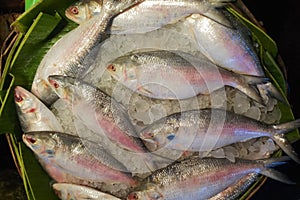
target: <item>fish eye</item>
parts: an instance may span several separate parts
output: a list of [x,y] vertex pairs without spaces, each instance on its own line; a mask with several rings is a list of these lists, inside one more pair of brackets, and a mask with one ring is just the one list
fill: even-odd
[[144,134],[145,138],[149,139],[153,139],[154,137],[154,133],[152,132],[147,132]]
[[27,141],[31,143],[32,144],[34,144],[38,141],[33,137],[27,137]]
[[138,200],[139,198],[137,194],[135,193],[131,193],[128,195],[128,199],[131,200]]
[[79,9],[78,8],[74,6],[75,7],[73,7],[70,9],[71,13],[76,15],[79,14]]
[[59,88],[59,84],[56,82],[53,83],[54,88]]
[[116,67],[112,64],[109,64],[107,68],[109,70],[115,72],[116,71]]
[[17,95],[15,95],[15,100],[16,102],[20,102],[24,100],[23,99],[21,96]]

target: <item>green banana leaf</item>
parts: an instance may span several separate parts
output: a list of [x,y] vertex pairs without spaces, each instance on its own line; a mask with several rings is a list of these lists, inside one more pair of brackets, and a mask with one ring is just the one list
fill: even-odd
[[[29,90],[36,70],[41,60],[50,47],[60,38],[66,33],[76,27],[76,24],[66,19],[64,12],[67,7],[77,0],[62,0],[58,2],[55,0],[42,0],[33,5],[13,23],[13,26],[19,33],[18,37],[14,44],[6,61],[0,81],[0,134],[10,133],[10,137],[22,176],[28,199],[31,200],[35,199],[52,200],[58,199],[50,187],[51,178],[46,174],[36,159],[34,155],[23,143],[21,139],[22,134],[19,123],[13,99],[13,90],[14,86],[19,85]],[[242,17],[232,9],[228,10],[249,27],[253,34],[253,36],[260,46],[260,51],[259,53],[264,64],[266,74],[281,92],[285,97],[286,91],[285,80],[280,70],[275,61],[277,54],[277,47],[275,42],[266,34],[246,19]],[[285,121],[294,119],[291,109],[288,105],[281,104],[280,108],[283,116],[281,121]],[[288,140],[295,141],[300,138],[297,130],[288,134]],[[246,198],[259,183],[258,181],[242,198]]]

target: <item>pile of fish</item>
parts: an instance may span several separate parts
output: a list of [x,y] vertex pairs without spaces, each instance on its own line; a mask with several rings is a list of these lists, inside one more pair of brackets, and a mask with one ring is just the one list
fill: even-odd
[[[15,102],[23,133],[23,141],[35,154],[43,168],[55,182],[52,186],[56,194],[63,199],[236,199],[257,179],[260,174],[288,184],[293,183],[287,177],[271,168],[286,163],[290,158],[300,163],[297,154],[285,137],[286,133],[300,127],[300,120],[277,124],[281,117],[277,102],[285,100],[265,75],[248,29],[223,8],[232,1],[208,0],[99,0],[78,2],[66,10],[66,16],[79,25],[56,42],[45,55],[38,68],[30,91],[19,86],[15,87]],[[281,148],[287,156],[270,158],[271,154]]]

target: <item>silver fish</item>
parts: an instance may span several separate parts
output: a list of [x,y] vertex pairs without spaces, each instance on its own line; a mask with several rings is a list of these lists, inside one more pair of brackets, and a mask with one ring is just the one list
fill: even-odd
[[202,159],[198,157],[195,157],[169,166],[163,169],[158,170],[145,179],[145,180],[141,187],[134,192],[129,194],[127,198],[129,200],[141,199],[146,200],[172,200],[195,199],[200,200],[209,198],[222,191],[246,175],[253,172],[262,174],[274,179],[288,184],[292,183],[289,179],[275,170],[269,168],[283,163],[288,159],[285,157],[262,160],[251,161],[249,160],[238,160],[234,163],[233,163],[226,159],[214,159],[208,158]]
[[186,99],[201,94],[208,94],[225,86],[231,86],[241,91],[251,98],[258,102],[262,102],[261,96],[258,93],[250,84],[262,83],[267,79],[250,76],[243,76],[224,69],[219,67],[207,60],[195,58],[190,54],[178,51],[172,51],[149,49],[140,49],[127,53],[126,55],[116,58],[107,64],[107,71],[116,79],[124,85],[136,92],[152,98],[163,99]]
[[14,90],[14,99],[17,111],[18,116],[23,132],[38,131],[63,131],[63,128],[54,115],[37,97],[27,90],[20,86],[16,86]]
[[[125,156],[129,159],[136,159],[135,163],[132,164],[136,167],[135,171],[130,171],[136,173],[145,173],[156,169],[156,167],[154,155],[150,154],[142,141],[137,137],[137,133],[125,109],[110,96],[103,92],[99,89],[83,81],[69,77],[54,75],[48,78],[51,85],[58,95],[72,106],[73,113],[91,130],[97,134],[109,139],[105,143],[101,144],[111,153],[115,151],[115,147],[120,152],[113,155],[119,160]],[[140,164],[144,162],[144,165]]]
[[239,198],[254,182],[258,180],[258,175],[260,174],[255,173],[251,173],[243,177],[235,183],[227,188],[225,190],[210,198],[208,199],[211,200],[235,200]]
[[57,95],[52,90],[47,80],[47,76],[55,74],[62,75],[67,75],[76,77],[86,70],[86,66],[82,65],[83,60],[93,48],[96,44],[100,42],[107,27],[110,20],[116,15],[128,8],[144,0],[125,0],[121,1],[113,0],[108,0],[103,3],[103,12],[98,16],[81,24],[81,25],[69,32],[55,43],[46,54],[39,65],[34,78],[31,90],[35,95],[45,103],[49,105],[57,99]]
[[194,33],[195,38],[198,43],[199,47],[203,54],[207,56],[211,61],[220,66],[238,73],[256,76],[265,76],[263,69],[258,56],[254,48],[253,43],[251,40],[251,32],[240,22],[230,14],[223,10],[214,10],[214,14],[220,18],[229,19],[227,20],[231,21],[232,27],[227,27],[215,21],[203,16],[197,14],[193,15],[186,20],[190,25],[191,29]]
[[104,200],[102,199],[111,200],[122,200],[118,198],[109,194],[101,192],[101,191],[86,186],[73,184],[67,183],[55,183],[51,186],[57,195],[61,200],[88,200],[86,199],[93,200]]
[[175,149],[183,151],[197,151],[201,152],[208,151],[234,143],[265,136],[272,138],[281,149],[294,160],[300,164],[300,159],[289,142],[284,136],[284,134],[300,127],[300,119],[276,125],[268,125],[262,122],[240,115],[228,111],[217,109],[202,109],[198,110],[194,110],[184,111],[180,113],[175,113],[154,122],[139,133],[141,139],[147,141],[146,146],[152,151],[168,149]]
[[53,179],[58,182],[67,182],[77,184],[81,184],[106,191],[105,188],[116,185],[123,185],[126,187],[121,189],[122,193],[126,193],[133,187],[137,186],[138,182],[130,175],[132,174],[126,172],[126,168],[103,149],[99,148],[96,144],[94,146],[101,152],[102,158],[96,158],[88,152],[82,142],[82,138],[64,133],[56,132],[29,132],[24,134],[23,135],[23,141],[36,155],[44,168]]
[[[113,34],[122,34],[143,33],[155,30],[167,24],[175,23],[181,19],[194,13],[198,13],[204,16],[206,16],[218,22],[229,26],[231,24],[226,19],[213,15],[214,9],[217,7],[221,7],[233,1],[231,0],[207,0],[209,1],[201,0],[162,0],[145,0],[145,1],[131,8],[117,16],[113,19],[111,28],[108,30]],[[101,14],[102,10],[102,0],[97,1],[82,1],[68,8],[65,12],[66,16],[73,21],[79,24],[83,23],[93,17]]]

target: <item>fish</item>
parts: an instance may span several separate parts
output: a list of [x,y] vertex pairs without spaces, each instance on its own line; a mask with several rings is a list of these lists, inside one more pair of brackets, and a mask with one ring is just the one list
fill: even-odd
[[121,200],[121,199],[106,193],[104,193],[100,191],[93,188],[81,185],[72,184],[68,183],[55,183],[51,186],[57,195],[61,200],[88,200],[86,199],[93,200],[100,200],[104,199],[109,200]]
[[258,178],[259,174],[255,172],[247,175],[246,175],[239,180],[235,183],[213,197],[209,198],[209,200],[235,200],[237,199],[246,192],[246,191],[254,182],[258,180]]
[[186,19],[187,24],[189,24],[189,27],[192,32],[201,52],[205,55],[214,63],[219,66],[233,71],[237,73],[256,76],[260,76],[264,77],[265,75],[264,71],[259,58],[254,47],[252,39],[250,30],[228,12],[224,8],[223,10],[219,9],[220,10],[215,9],[213,14],[220,18],[224,18],[230,21],[232,25],[231,27],[227,27],[208,18],[198,14],[194,14]]
[[76,79],[72,77],[53,75],[48,77],[49,82],[60,98],[64,100],[72,106],[72,110],[75,116],[77,117],[91,130],[107,139],[103,143],[110,153],[117,152],[113,154],[118,160],[126,158],[128,159],[135,160],[133,163],[125,163],[134,166],[130,171],[134,173],[149,173],[157,168],[156,162],[160,162],[161,158],[157,157],[149,152],[145,145],[137,135],[137,132],[131,122],[127,112],[114,98],[105,93],[98,88],[84,81]]
[[82,64],[83,60],[96,45],[101,42],[111,19],[116,15],[130,7],[144,0],[125,0],[121,1],[115,0],[107,0],[103,2],[103,9],[100,15],[81,24],[77,27],[66,34],[61,38],[51,47],[43,58],[38,67],[32,84],[31,91],[34,94],[47,105],[50,105],[58,99],[57,96],[50,86],[47,80],[48,76],[53,74],[60,75],[66,75],[78,77],[81,74],[88,70],[88,66]]
[[[34,132],[28,132],[23,134],[22,137],[23,141],[28,148],[32,150],[48,174],[57,182],[65,182],[77,184],[81,184],[99,189],[103,189],[111,187],[115,185],[123,185],[120,193],[125,193],[138,185],[138,181],[132,177],[131,173],[128,172],[124,165],[115,159],[102,148],[102,149],[96,144],[94,145],[97,150],[101,152],[102,158],[96,158],[87,151],[82,141],[83,138],[65,133],[49,131],[36,131]],[[90,143],[94,143],[91,140]]]
[[[165,25],[175,23],[181,19],[194,13],[198,13],[229,27],[230,23],[227,20],[211,14],[216,9],[224,6],[233,1],[234,0],[191,0],[187,1],[181,0],[146,0],[131,8],[117,16],[113,20],[110,29],[108,29],[109,33],[114,34],[122,34],[145,33],[161,28]],[[78,2],[66,9],[65,13],[66,17],[75,22],[81,24],[90,19],[101,14],[102,10],[102,1],[82,1]]]
[[136,92],[151,98],[162,99],[187,99],[202,94],[210,94],[210,93],[226,86],[230,86],[235,88],[246,94],[249,97],[260,103],[264,103],[261,96],[252,85],[255,84],[267,81],[267,79],[250,76],[243,76],[224,69],[219,67],[207,60],[203,59],[198,59],[187,53],[179,51],[171,51],[151,49],[139,49],[130,52],[113,60],[106,65],[106,69],[112,76],[114,78],[127,87]]
[[63,128],[49,108],[34,95],[30,92],[24,88],[20,86],[16,86],[14,89],[14,100],[16,107],[18,118],[23,132],[38,131],[57,131],[62,132]]
[[139,132],[140,138],[147,143],[145,143],[147,147],[151,152],[160,151],[171,149],[181,150],[183,152],[187,151],[202,152],[209,151],[238,142],[246,141],[253,138],[257,138],[265,136],[270,138],[289,156],[296,162],[300,164],[300,159],[295,151],[284,135],[293,130],[300,127],[300,119],[279,124],[269,125],[242,115],[236,114],[230,111],[219,109],[206,108],[208,109],[198,109],[179,112],[169,115],[154,122]]
[[270,168],[282,164],[288,159],[287,157],[273,158],[262,160],[257,160],[253,161],[240,159],[233,163],[226,159],[206,158],[202,159],[197,156],[180,162],[175,163],[164,168],[156,171],[144,180],[141,186],[127,196],[127,200],[132,200],[141,199],[145,200],[150,199],[163,200],[171,200],[196,199],[198,200],[207,199],[222,191],[246,175],[255,172],[285,183],[290,184],[294,183],[290,179],[276,170]]

